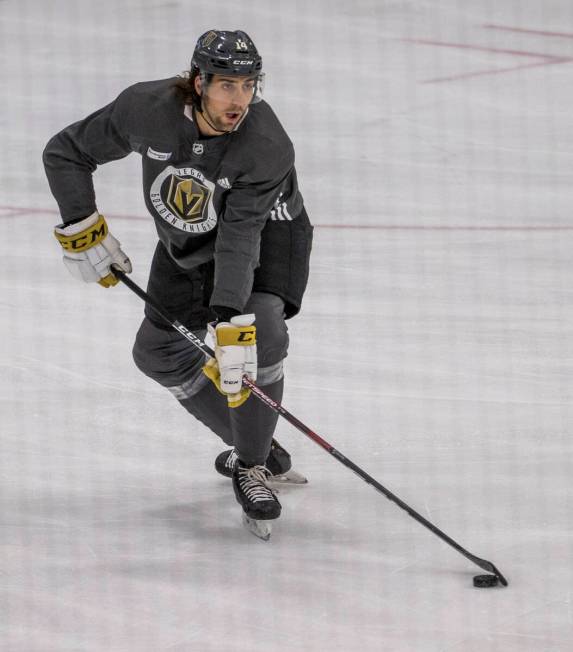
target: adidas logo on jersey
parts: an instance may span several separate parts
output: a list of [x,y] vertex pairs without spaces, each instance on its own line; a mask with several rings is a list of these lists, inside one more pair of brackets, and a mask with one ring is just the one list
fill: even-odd
[[292,217],[288,211],[286,202],[281,202],[280,199],[283,193],[280,194],[270,212],[270,219],[274,221],[292,221]]
[[228,178],[224,177],[217,180],[217,184],[223,188],[225,189],[229,189],[232,187],[230,182],[229,182]]

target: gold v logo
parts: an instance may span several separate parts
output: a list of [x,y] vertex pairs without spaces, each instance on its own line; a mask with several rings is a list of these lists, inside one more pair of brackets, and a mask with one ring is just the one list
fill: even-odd
[[185,178],[173,175],[171,181],[168,193],[167,202],[172,211],[188,222],[195,222],[205,219],[205,211],[212,192],[204,185],[195,179]]

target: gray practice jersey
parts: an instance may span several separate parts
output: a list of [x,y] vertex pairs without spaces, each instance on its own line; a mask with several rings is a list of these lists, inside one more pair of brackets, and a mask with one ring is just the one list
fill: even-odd
[[[269,105],[263,101],[250,106],[247,114],[235,131],[216,137],[201,137],[195,123],[185,113],[184,101],[174,86],[177,77],[164,80],[138,83],[122,92],[116,100],[82,120],[67,127],[50,140],[44,152],[44,163],[49,182],[65,223],[84,218],[97,210],[92,175],[98,165],[122,158],[136,151],[142,156],[144,198],[149,212],[153,216],[159,237],[174,261],[185,270],[215,258],[215,279],[211,305],[224,305],[241,312],[252,290],[254,275],[260,261],[262,231],[277,231],[268,238],[274,245],[268,260],[285,255],[291,260],[277,261],[276,270],[291,269],[300,263],[301,272],[308,273],[308,260],[296,261],[297,252],[282,251],[281,241],[308,240],[297,248],[306,259],[310,250],[311,231],[297,184],[292,143]],[[292,303],[297,312],[307,276],[293,283],[302,287],[291,291],[287,286],[293,281],[276,278],[276,292]],[[273,279],[267,274],[261,284],[273,292]],[[305,221],[298,228],[298,235],[293,239],[292,225]]]

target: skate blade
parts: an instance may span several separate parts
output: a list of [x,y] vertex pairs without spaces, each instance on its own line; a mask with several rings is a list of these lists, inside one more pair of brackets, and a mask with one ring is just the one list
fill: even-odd
[[287,484],[302,485],[308,483],[308,479],[297,471],[291,469],[283,474],[273,475],[268,478],[268,483],[281,484]]
[[242,521],[247,530],[248,530],[257,537],[265,541],[270,539],[272,527],[270,520],[257,520],[249,517],[243,511],[242,516]]

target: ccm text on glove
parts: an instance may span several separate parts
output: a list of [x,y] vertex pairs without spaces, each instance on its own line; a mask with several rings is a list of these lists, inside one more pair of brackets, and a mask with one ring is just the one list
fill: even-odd
[[130,273],[132,269],[130,260],[122,250],[119,242],[109,232],[105,218],[96,211],[92,215],[72,224],[63,224],[55,227],[54,234],[64,250],[63,260],[70,273],[76,278],[85,282],[96,282],[105,287],[115,286],[118,282],[111,269],[111,265],[116,265],[126,273]]

